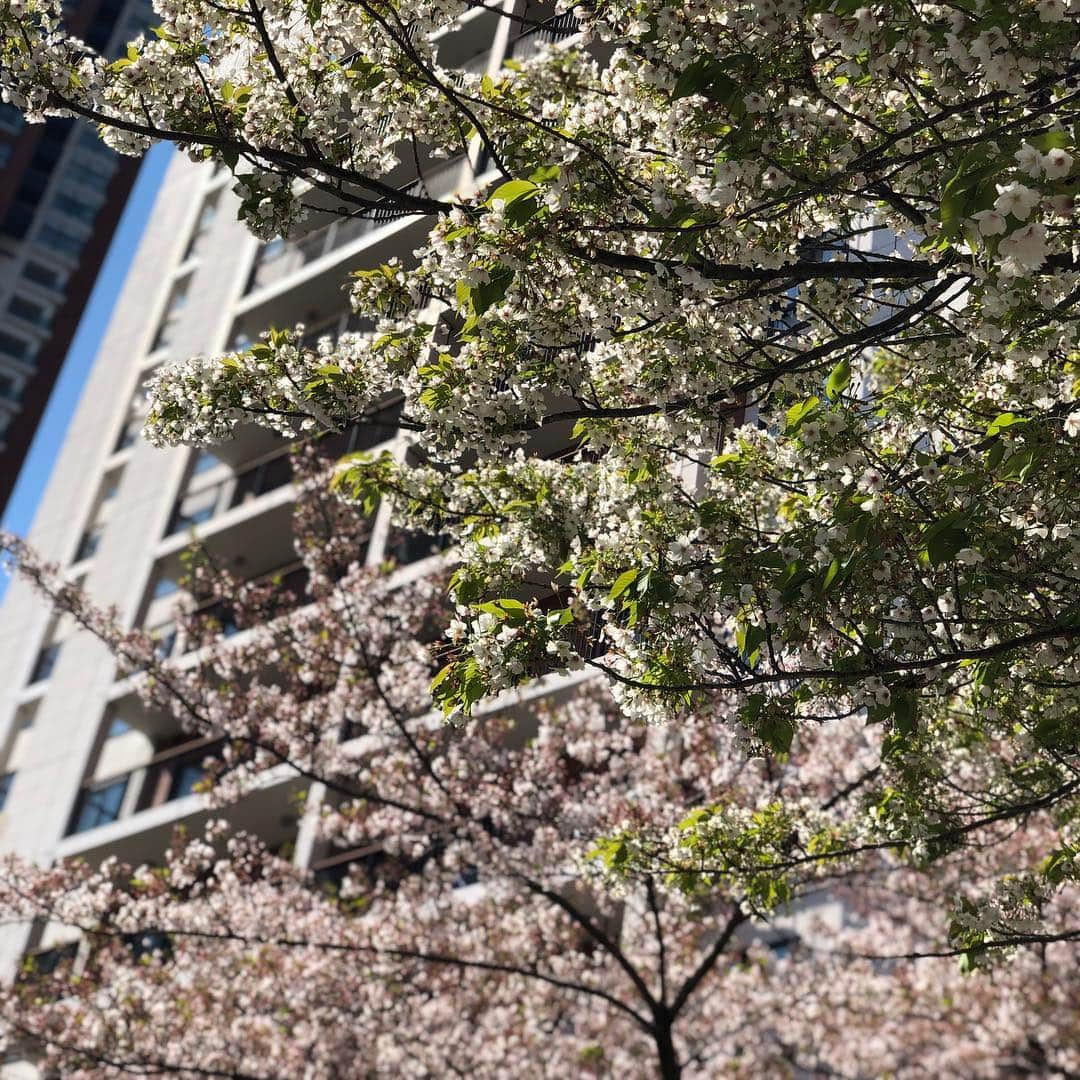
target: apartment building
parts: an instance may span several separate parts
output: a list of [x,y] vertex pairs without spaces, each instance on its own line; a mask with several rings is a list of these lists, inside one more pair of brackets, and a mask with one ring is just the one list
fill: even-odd
[[[75,119],[52,118],[43,124],[27,125],[17,108],[0,102],[0,511],[9,497],[103,261],[139,166],[137,160],[121,157],[106,148],[89,125]],[[70,31],[107,56],[115,56],[153,20],[149,0],[68,0],[65,10]]]
[[[374,322],[351,312],[343,287],[348,271],[398,258],[408,265],[429,223],[388,209],[363,219],[312,218],[303,236],[261,244],[238,222],[230,174],[177,155],[168,171],[29,537],[31,543],[85,586],[98,602],[115,605],[125,623],[155,632],[164,654],[183,662],[195,645],[178,637],[171,624],[183,554],[194,530],[215,557],[248,580],[278,574],[291,584],[303,584],[290,533],[293,493],[286,443],[253,427],[212,452],[151,448],[139,435],[145,408],[143,385],[152,370],[176,358],[241,346],[267,327],[304,323],[310,340],[348,328],[363,331]],[[177,822],[196,830],[207,815],[203,797],[193,790],[213,745],[140,708],[132,678],[120,679],[104,647],[53,617],[25,583],[14,581],[0,615],[0,651],[8,675],[0,701],[0,850],[13,850],[46,862],[76,855],[95,863],[111,854],[135,863],[159,856]],[[478,7],[438,37],[441,61],[476,71],[497,72],[507,57],[574,36],[571,15],[525,29]],[[228,813],[237,824],[274,845],[289,845],[297,862],[331,878],[348,864],[348,853],[319,852],[296,814],[296,796],[308,786],[285,767]],[[423,573],[439,558],[432,539],[392,533],[384,507],[375,517],[364,557],[370,566],[394,560],[402,577]],[[487,180],[478,146],[472,154],[422,168],[404,163],[390,182],[442,198]],[[0,937],[0,977],[11,974],[28,950],[47,962],[69,943],[39,925]],[[382,423],[335,435],[335,452],[384,446],[405,453],[392,402]],[[235,630],[220,612],[226,634]]]

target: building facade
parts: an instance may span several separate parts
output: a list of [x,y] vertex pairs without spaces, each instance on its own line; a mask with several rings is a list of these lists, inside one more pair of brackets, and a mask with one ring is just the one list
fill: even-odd
[[[85,122],[53,117],[43,124],[26,125],[18,109],[0,102],[0,512],[9,497],[103,261],[138,169],[138,161],[112,153]],[[149,24],[152,16],[148,0],[77,0],[66,5],[71,31],[107,56],[116,55]]]
[[[375,322],[350,311],[343,286],[349,270],[374,266],[396,257],[408,266],[426,234],[427,220],[389,212],[364,219],[314,218],[299,238],[260,244],[238,221],[230,174],[176,155],[168,171],[28,540],[101,603],[116,606],[125,625],[146,627],[161,641],[161,652],[183,663],[197,655],[171,626],[183,554],[194,530],[214,557],[247,579],[300,574],[290,530],[293,495],[286,443],[252,427],[212,452],[154,449],[139,437],[145,406],[143,383],[157,366],[182,357],[240,347],[268,327],[303,323],[310,340],[348,328],[362,331]],[[203,797],[192,789],[213,746],[140,709],[133,678],[121,679],[103,645],[53,617],[27,584],[16,579],[0,612],[0,651],[7,675],[0,700],[0,846],[46,862],[77,855],[95,863],[112,854],[135,864],[161,855],[177,822],[197,830],[207,815]],[[488,9],[476,8],[440,37],[440,59],[478,71],[497,72],[509,55],[573,37],[569,18],[523,32]],[[319,854],[296,814],[297,797],[308,785],[285,768],[229,812],[236,825],[256,833],[273,846],[289,844],[297,863],[331,873],[342,860]],[[384,506],[374,519],[364,558],[372,567],[393,560],[402,579],[429,571],[440,557],[431,539],[394,535]],[[454,161],[433,163],[419,178],[411,162],[390,180],[401,188],[419,185],[439,199],[487,181],[478,148]],[[49,927],[34,926],[0,937],[0,976],[10,975],[27,952],[49,957],[68,944]],[[386,423],[335,436],[339,451],[385,447],[403,455],[407,438],[394,427],[394,402],[387,402]]]

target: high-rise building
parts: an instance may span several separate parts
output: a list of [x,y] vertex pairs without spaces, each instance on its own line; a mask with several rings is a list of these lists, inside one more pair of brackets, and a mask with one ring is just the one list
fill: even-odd
[[[114,154],[82,120],[51,118],[43,124],[26,124],[17,108],[0,102],[0,511],[9,497],[96,278],[136,174],[138,161]],[[65,5],[70,31],[105,55],[114,55],[147,26],[152,16],[148,0],[76,0]]]
[[[267,327],[304,323],[309,340],[347,328],[362,331],[375,323],[351,312],[343,287],[348,271],[398,258],[408,266],[430,223],[386,209],[364,219],[311,220],[303,237],[261,244],[238,222],[229,173],[177,156],[168,171],[28,540],[102,603],[115,605],[127,625],[144,627],[159,636],[161,652],[183,663],[195,661],[194,644],[178,638],[169,622],[192,527],[212,554],[249,580],[277,574],[291,582],[303,572],[293,551],[290,527],[293,496],[286,443],[260,429],[248,428],[212,453],[151,447],[138,437],[145,407],[142,387],[152,369],[169,360],[241,346]],[[158,857],[179,821],[197,829],[207,813],[201,794],[191,791],[213,746],[140,709],[132,678],[120,679],[103,646],[54,618],[25,582],[14,581],[0,616],[0,650],[7,676],[0,701],[0,847],[47,861],[80,855],[94,863],[111,854],[136,863]],[[441,36],[440,55],[474,71],[497,72],[507,57],[574,34],[571,16],[522,32],[490,10],[477,7]],[[319,856],[296,819],[296,793],[307,785],[285,768],[229,812],[236,822],[274,845],[291,842],[298,864],[318,867]],[[478,148],[473,154],[427,166],[418,178],[411,155],[389,182],[442,198],[473,186],[484,167]],[[403,577],[424,572],[436,556],[430,540],[393,534],[384,508],[375,516],[364,557],[374,567],[393,557]],[[404,454],[405,436],[396,431],[393,401],[387,403],[385,425],[368,425],[332,437],[338,454],[381,444]],[[9,936],[3,961],[9,971],[22,952],[54,950],[64,944],[46,927]],[[219,613],[228,634],[228,612]]]

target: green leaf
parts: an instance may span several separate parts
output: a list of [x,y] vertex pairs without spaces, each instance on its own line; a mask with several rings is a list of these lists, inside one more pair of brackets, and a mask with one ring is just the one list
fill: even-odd
[[827,569],[822,584],[821,589],[823,593],[827,591],[831,585],[836,579],[840,571],[840,561],[834,558]]
[[1027,418],[1017,416],[1010,412],[999,414],[988,426],[985,433],[990,437],[1009,427],[1019,424],[1029,423]]
[[820,399],[815,395],[808,399],[792,406],[786,411],[786,431],[793,434],[806,418],[816,410],[820,403]]
[[766,634],[764,629],[752,624],[743,624],[736,630],[736,644],[743,657],[751,667],[755,667],[760,657],[760,646],[765,640]]
[[457,665],[454,663],[449,663],[442,667],[432,680],[429,687],[429,691],[433,693],[436,689],[454,673]]
[[796,728],[794,721],[789,717],[774,710],[768,710],[765,715],[756,725],[756,731],[760,738],[777,754],[786,754],[790,752]]
[[826,394],[829,400],[834,400],[848,388],[851,380],[851,365],[848,359],[844,358],[832,369],[826,384]]
[[741,454],[737,452],[713,456],[710,462],[710,467],[714,469],[741,459]]
[[741,84],[725,72],[722,64],[710,56],[704,56],[699,58],[682,71],[671,94],[674,101],[696,94],[700,94],[716,102],[724,104],[734,111],[741,111]]
[[487,205],[491,205],[494,200],[501,199],[508,205],[519,199],[532,194],[538,190],[537,185],[529,180],[518,179],[505,182],[495,190],[487,201]]
[[530,175],[529,179],[537,184],[547,183],[553,181],[558,180],[561,175],[561,167],[558,165],[547,165],[536,168]]
[[893,688],[891,703],[895,730],[903,734],[913,734],[917,728],[918,699],[914,692],[906,689],[897,689]]
[[615,581],[609,593],[609,599],[614,600],[619,598],[634,582],[638,577],[640,572],[640,568],[633,568],[622,573]]
[[478,315],[482,314],[503,299],[514,277],[514,271],[510,268],[499,264],[490,271],[490,281],[472,288],[472,302],[474,312]]
[[1026,480],[1039,462],[1039,457],[1035,449],[1026,449],[1015,452],[1002,463],[1000,475],[1001,479],[1008,480],[1014,479],[1022,482]]
[[1030,145],[1044,153],[1052,149],[1063,148],[1068,148],[1072,146],[1072,140],[1067,132],[1058,130],[1045,133],[1026,140]]
[[987,162],[986,157],[992,151],[984,144],[967,154],[961,162],[956,172],[943,189],[940,210],[941,232],[950,239],[959,239],[963,234],[964,221],[982,208],[988,194],[994,191],[989,181],[1009,163],[1009,158],[999,157]]
[[951,527],[936,533],[927,541],[926,549],[929,560],[935,566],[952,560],[961,549],[968,545],[968,535],[963,529]]

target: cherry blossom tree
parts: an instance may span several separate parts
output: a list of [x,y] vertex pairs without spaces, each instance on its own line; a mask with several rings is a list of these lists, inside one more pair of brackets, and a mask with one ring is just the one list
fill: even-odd
[[[18,0],[0,14],[3,94],[32,117],[70,113],[96,121],[109,144],[132,153],[161,138],[234,169],[243,213],[262,236],[286,232],[313,205],[352,217],[388,211],[430,216],[434,228],[416,264],[363,269],[352,291],[358,311],[392,313],[375,339],[347,335],[326,349],[305,348],[287,327],[237,355],[197,359],[168,369],[154,383],[148,433],[159,442],[213,442],[251,418],[292,433],[362,422],[387,394],[403,394],[418,451],[408,463],[354,460],[344,472],[343,491],[395,493],[400,519],[450,532],[463,555],[451,592],[464,609],[438,698],[452,711],[526,678],[550,651],[569,660],[571,638],[586,634],[629,715],[668,720],[712,698],[753,728],[763,700],[795,720],[864,706],[913,725],[927,686],[945,680],[959,699],[986,689],[989,709],[1012,681],[1070,685],[1075,679],[1074,505],[1064,496],[1075,466],[1075,221],[1076,0],[951,5],[770,0],[732,4],[600,1],[558,16],[578,37],[507,63],[496,79],[442,67],[435,32],[459,25],[477,2],[159,2],[157,35],[109,65],[63,31],[58,0]],[[467,153],[486,170],[478,191],[440,200],[425,193],[427,164]],[[502,635],[506,613],[482,605],[525,596],[557,599],[525,606],[512,642]],[[486,4],[516,34],[535,30],[541,18]],[[385,178],[410,159],[420,168],[419,182],[396,189]]]
[[[288,235],[308,213],[427,215],[433,229],[414,262],[359,268],[351,290],[356,310],[380,316],[378,332],[305,346],[298,328],[276,327],[243,352],[181,362],[154,379],[148,434],[159,443],[215,443],[252,420],[291,437],[362,423],[397,396],[414,445],[407,458],[353,456],[337,466],[335,495],[362,511],[389,497],[400,527],[449,534],[457,554],[432,694],[460,728],[426,720],[432,659],[414,609],[437,619],[438,588],[404,602],[361,575],[314,574],[312,601],[287,618],[251,587],[252,643],[214,654],[223,681],[157,671],[149,645],[109,624],[39,567],[46,589],[152,675],[159,707],[181,699],[228,742],[213,798],[235,799],[269,767],[297,769],[331,794],[325,833],[390,846],[384,870],[330,899],[247,838],[180,841],[160,874],[58,870],[17,907],[53,896],[60,915],[95,933],[101,973],[46,1009],[18,1011],[20,1025],[109,1069],[108,1054],[173,1066],[146,1017],[171,1016],[209,1072],[348,1075],[353,1045],[388,1055],[388,1071],[513,1073],[646,1072],[991,1075],[1074,1075],[1071,982],[1078,801],[1077,405],[1077,2],[595,2],[558,15],[580,34],[482,77],[441,64],[436,36],[480,6],[524,33],[545,14],[470,2],[158,0],[159,31],[109,65],[64,32],[55,0],[9,0],[0,10],[0,89],[30,116],[83,115],[125,153],[163,138],[233,169],[244,216],[260,236]],[[764,962],[753,930],[821,894],[842,898],[849,923],[809,935],[795,958]],[[609,686],[526,719],[492,716],[492,700],[551,672],[595,668]],[[137,966],[111,937],[140,926],[169,934],[171,960]],[[474,190],[437,198],[426,183],[433,162],[458,156],[482,173]],[[484,898],[465,904],[451,884],[474,865]],[[411,160],[418,182],[396,188],[390,178]],[[380,736],[349,750],[351,723]]]
[[[200,834],[178,830],[160,858],[144,866],[73,861],[42,868],[8,857],[0,870],[0,909],[5,920],[40,920],[81,934],[78,955],[49,973],[28,970],[0,995],[0,1015],[8,1043],[62,1076],[366,1077],[371,1075],[824,1076],[1069,1076],[1077,1072],[1077,833],[1057,802],[1001,791],[1009,813],[993,809],[1013,742],[975,742],[976,721],[953,718],[966,735],[936,748],[936,768],[911,787],[921,761],[862,715],[801,727],[781,755],[703,709],[670,726],[647,728],[621,712],[598,675],[547,687],[527,699],[512,694],[460,725],[446,725],[427,688],[446,646],[444,585],[432,577],[400,585],[354,563],[365,520],[331,494],[312,462],[300,462],[295,538],[310,575],[301,595],[236,581],[196,549],[186,588],[228,604],[243,633],[225,637],[198,607],[179,615],[195,653],[162,662],[145,632],[126,630],[14,537],[3,543],[53,605],[108,645],[122,670],[132,670],[145,706],[222,745],[202,786],[217,815]],[[232,806],[283,775],[307,781],[305,820],[342,860],[334,883],[228,824]],[[1026,766],[1050,768],[1050,755],[1032,746]]]

